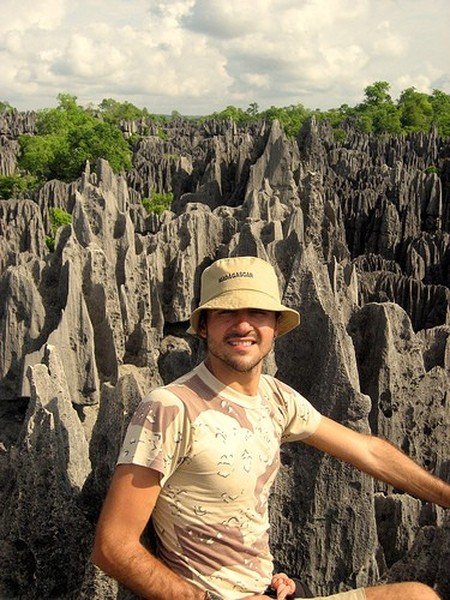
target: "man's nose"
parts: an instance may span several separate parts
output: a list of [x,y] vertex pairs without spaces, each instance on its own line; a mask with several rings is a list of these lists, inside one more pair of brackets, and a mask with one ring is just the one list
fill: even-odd
[[253,325],[252,325],[250,312],[246,310],[237,310],[234,314],[233,326],[241,331],[247,331],[253,329]]

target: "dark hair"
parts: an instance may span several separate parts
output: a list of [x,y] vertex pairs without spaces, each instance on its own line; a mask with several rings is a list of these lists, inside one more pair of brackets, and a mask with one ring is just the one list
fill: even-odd
[[203,327],[207,326],[206,325],[206,321],[207,317],[206,311],[205,309],[200,312],[198,321],[197,330],[198,331]]

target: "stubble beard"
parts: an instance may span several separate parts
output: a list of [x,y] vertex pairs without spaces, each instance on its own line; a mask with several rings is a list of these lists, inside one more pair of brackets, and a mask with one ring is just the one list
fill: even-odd
[[[262,352],[259,356],[254,357],[238,356],[234,357],[229,355],[224,351],[222,351],[206,340],[207,352],[209,354],[220,360],[232,369],[240,373],[249,373],[259,365],[270,352],[273,349],[274,341],[270,346],[266,352]],[[258,343],[259,340],[254,340]]]

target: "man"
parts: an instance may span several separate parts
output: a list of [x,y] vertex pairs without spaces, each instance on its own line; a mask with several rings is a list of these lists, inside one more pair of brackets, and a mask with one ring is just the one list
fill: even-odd
[[[263,358],[269,353],[275,339],[299,325],[299,313],[281,304],[276,275],[270,264],[253,256],[217,260],[202,274],[200,306],[191,315],[189,332],[200,335],[208,344],[205,362],[172,384],[152,391],[136,412],[130,424],[98,525],[92,560],[101,568],[143,598],[159,600],[184,599],[188,600],[266,598],[272,588],[280,600],[293,592],[293,582],[283,574],[272,576],[273,566],[268,544],[268,494],[279,465],[279,447],[282,442],[298,440],[329,453],[386,482],[428,501],[450,507],[450,485],[428,473],[387,442],[375,437],[355,432],[319,414],[305,398],[287,386],[261,372]],[[433,600],[439,598],[432,589],[420,583],[401,583],[351,591],[328,597],[343,600]],[[158,559],[140,543],[140,537],[151,515],[158,539]]]

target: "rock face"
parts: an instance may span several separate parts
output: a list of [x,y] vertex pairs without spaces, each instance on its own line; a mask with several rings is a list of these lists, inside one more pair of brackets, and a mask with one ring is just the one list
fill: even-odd
[[0,175],[11,175],[15,172],[17,164],[17,160],[20,150],[20,146],[18,140],[18,136],[26,134],[31,135],[36,132],[36,117],[35,113],[25,112],[27,113],[21,113],[15,111],[6,111],[0,114]]
[[[11,598],[126,598],[127,593],[88,563],[95,524],[130,416],[149,389],[182,375],[201,359],[203,349],[186,333],[188,318],[198,298],[200,274],[213,260],[229,256],[256,255],[271,262],[277,270],[284,302],[302,312],[302,326],[281,340],[266,363],[267,369],[308,397],[321,412],[357,430],[386,437],[435,474],[449,480],[450,274],[450,210],[448,142],[432,134],[376,139],[347,128],[345,142],[336,142],[328,125],[308,122],[297,140],[287,139],[277,122],[240,128],[230,122],[196,124],[179,120],[165,126],[164,136],[155,122],[123,122],[124,135],[142,134],[135,147],[133,170],[117,177],[103,160],[73,183],[47,182],[33,198],[0,202],[0,597]],[[300,444],[283,447],[281,470],[271,498],[272,544],[278,567],[302,578],[318,595],[376,582],[420,578],[450,598],[448,571],[450,532],[441,509],[422,503]],[[16,113],[0,117],[0,173],[14,171],[18,134],[34,132],[34,115]],[[45,244],[51,206],[62,208],[72,214],[72,223],[58,230],[54,253]],[[171,211],[147,215],[140,200],[154,191],[174,193]]]

